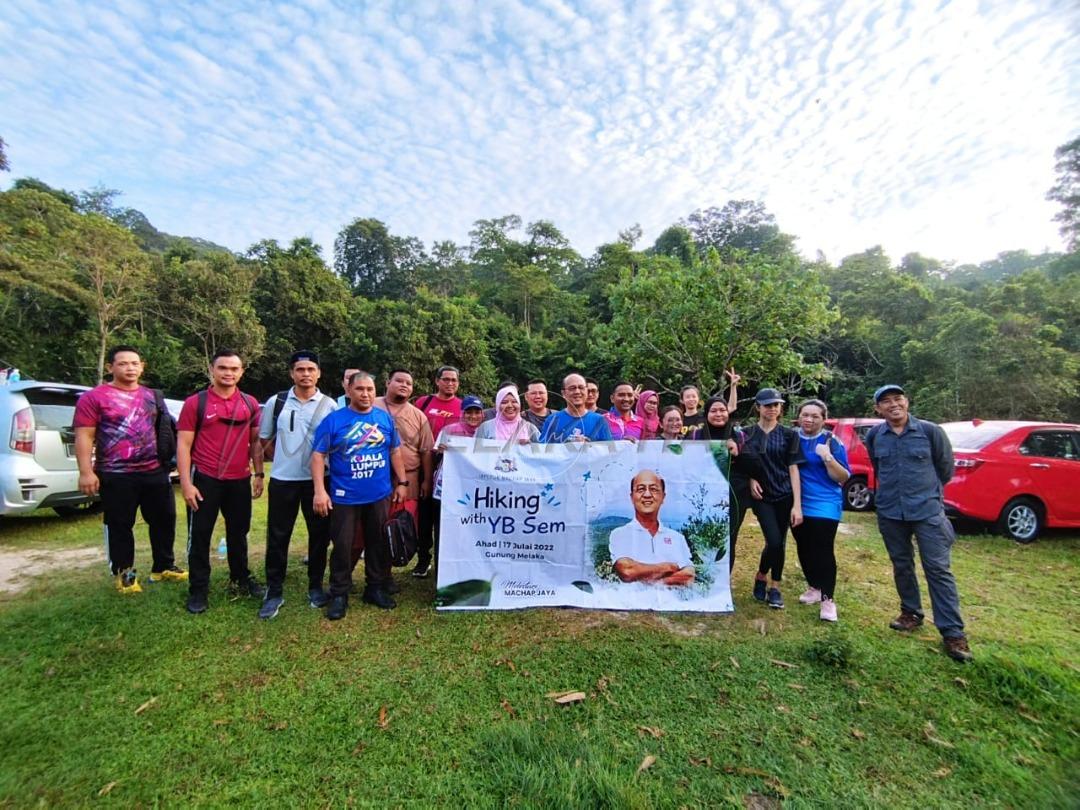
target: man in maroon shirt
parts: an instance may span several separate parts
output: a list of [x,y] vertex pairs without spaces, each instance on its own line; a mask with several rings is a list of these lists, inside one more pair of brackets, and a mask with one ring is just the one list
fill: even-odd
[[[460,381],[459,369],[445,364],[437,370],[435,377],[436,393],[418,398],[415,406],[422,411],[427,418],[433,437],[437,437],[445,426],[460,421],[462,412],[462,399],[456,396]],[[422,579],[429,575],[434,543],[434,507],[430,480],[426,495],[420,498],[418,506],[418,539],[417,562],[412,575]],[[441,453],[433,456],[433,468],[441,462]]]
[[234,350],[220,349],[213,356],[210,368],[211,387],[185,400],[178,424],[177,463],[182,493],[188,509],[189,583],[188,612],[199,614],[207,610],[210,573],[210,543],[219,511],[225,519],[228,561],[231,583],[234,588],[250,596],[261,598],[264,592],[248,568],[247,538],[251,520],[251,499],[262,496],[264,480],[262,447],[258,437],[260,409],[258,401],[236,388],[244,370],[241,358]]

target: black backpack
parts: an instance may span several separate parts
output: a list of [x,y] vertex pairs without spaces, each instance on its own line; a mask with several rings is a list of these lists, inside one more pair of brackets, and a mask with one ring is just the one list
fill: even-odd
[[390,517],[384,525],[384,531],[387,536],[392,565],[396,567],[406,567],[416,554],[417,546],[417,539],[416,528],[412,517],[407,510],[402,509]]
[[286,402],[291,389],[287,389],[277,393],[273,410],[271,425],[271,432],[268,438],[262,440],[263,446],[263,454],[265,460],[273,461],[275,451],[278,420]]
[[177,431],[176,422],[167,408],[162,389],[152,389],[157,411],[155,426],[157,457],[158,461],[166,470],[174,469],[177,444]]

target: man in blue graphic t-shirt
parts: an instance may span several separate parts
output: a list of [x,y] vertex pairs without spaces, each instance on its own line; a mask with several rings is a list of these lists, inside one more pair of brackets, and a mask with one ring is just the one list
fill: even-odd
[[544,423],[539,442],[546,443],[576,442],[589,441],[612,441],[611,431],[606,420],[602,414],[588,411],[585,404],[586,390],[586,380],[582,375],[573,373],[566,376],[563,382],[563,396],[567,405],[564,410],[552,412]]
[[[396,503],[405,497],[407,484],[404,466],[398,449],[400,440],[390,414],[373,406],[376,394],[374,380],[368,372],[359,371],[351,376],[347,390],[349,405],[328,415],[317,427],[311,460],[312,477],[315,489],[314,508],[319,515],[329,514],[333,550],[330,561],[330,601],[326,618],[333,620],[345,617],[352,580],[351,548],[357,522],[362,526],[365,543],[366,584],[362,599],[386,610],[397,606],[387,590],[392,583],[389,545],[383,529],[391,502]],[[329,459],[330,492],[326,488],[323,477]]]

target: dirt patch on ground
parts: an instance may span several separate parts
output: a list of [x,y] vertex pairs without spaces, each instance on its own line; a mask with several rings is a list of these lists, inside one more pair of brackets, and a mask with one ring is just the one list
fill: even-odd
[[34,578],[54,571],[58,568],[79,568],[104,561],[104,550],[98,546],[87,548],[50,550],[46,549],[12,551],[13,550],[0,550],[0,593],[15,593],[29,586]]

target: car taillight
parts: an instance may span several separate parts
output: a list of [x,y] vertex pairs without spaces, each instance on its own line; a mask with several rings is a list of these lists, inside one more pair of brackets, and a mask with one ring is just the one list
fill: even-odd
[[984,462],[978,459],[963,457],[957,457],[954,461],[955,473],[962,474],[968,473],[979,467]]
[[32,454],[34,451],[34,439],[35,433],[32,412],[30,408],[25,408],[15,413],[12,419],[10,446],[14,451]]

